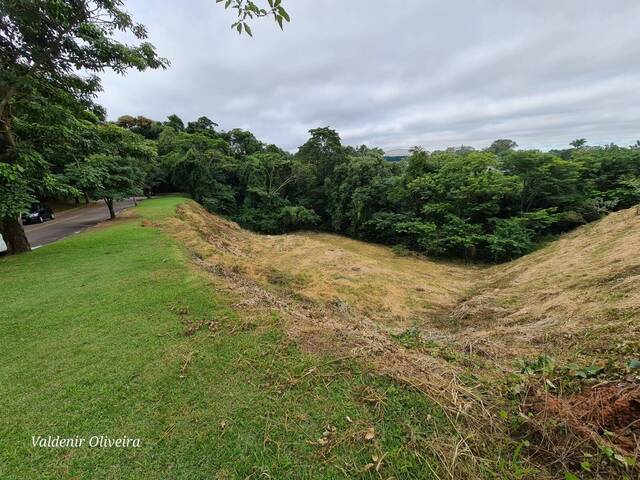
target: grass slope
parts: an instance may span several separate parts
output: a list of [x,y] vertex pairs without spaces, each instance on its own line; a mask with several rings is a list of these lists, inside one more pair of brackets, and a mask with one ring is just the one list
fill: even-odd
[[[453,478],[557,478],[567,472],[584,470],[582,458],[592,458],[591,478],[609,478],[619,466],[627,473],[635,455],[640,460],[637,400],[627,402],[627,397],[640,398],[640,377],[637,364],[640,293],[640,219],[635,209],[623,210],[570,233],[534,253],[508,264],[485,268],[399,255],[388,248],[326,234],[300,233],[277,236],[255,235],[193,203],[186,203],[167,224],[167,231],[191,252],[197,265],[231,295],[236,295],[238,312],[276,308],[282,313],[284,331],[306,352],[349,355],[378,372],[420,389],[429,397],[440,400],[447,412],[453,411],[456,434],[424,445],[449,465],[448,475]],[[576,420],[572,406],[582,401],[576,393],[596,399]],[[598,388],[614,383],[615,396]],[[623,461],[610,453],[617,447]],[[604,410],[611,412],[611,421],[604,419]]]
[[[168,197],[144,202],[133,212],[141,217],[117,221],[24,255],[0,259],[0,351],[4,352],[0,372],[0,479],[50,478],[113,479],[166,478],[180,479],[243,478],[300,478],[379,477],[376,466],[385,478],[435,478],[445,476],[442,465],[421,444],[435,432],[447,431],[441,410],[424,395],[397,385],[347,363],[301,353],[282,334],[276,312],[249,319],[229,308],[229,299],[211,281],[190,268],[186,251],[150,222],[164,222],[184,199]],[[33,448],[33,435],[133,437],[142,439],[140,448]],[[374,438],[364,439],[372,427]]]

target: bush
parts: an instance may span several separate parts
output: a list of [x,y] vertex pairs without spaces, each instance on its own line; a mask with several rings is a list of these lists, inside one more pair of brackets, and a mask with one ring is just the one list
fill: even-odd
[[495,226],[492,234],[484,236],[491,258],[495,261],[500,262],[510,260],[523,255],[531,251],[535,247],[534,236],[534,232],[524,226],[525,220],[522,218],[513,218],[494,220]]

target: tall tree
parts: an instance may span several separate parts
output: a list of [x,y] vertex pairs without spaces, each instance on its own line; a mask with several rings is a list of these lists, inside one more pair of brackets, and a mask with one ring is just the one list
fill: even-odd
[[161,123],[148,118],[144,116],[139,116],[135,117],[128,115],[124,115],[117,119],[116,124],[121,127],[130,130],[135,133],[137,133],[148,139],[157,140],[163,128]]
[[498,155],[506,153],[513,150],[518,146],[516,142],[512,140],[508,139],[499,139],[495,140],[487,150]]
[[251,132],[237,128],[229,131],[226,134],[230,147],[231,153],[238,158],[240,158],[254,154],[263,150],[264,146]]
[[575,140],[574,140],[569,144],[574,148],[579,149],[584,147],[587,143],[587,140],[584,138],[580,138]]
[[[0,147],[0,162],[4,164],[0,171],[5,177],[4,182],[23,182],[28,192],[33,182],[42,180],[25,176],[25,165],[29,163],[29,157],[23,154],[13,128],[14,106],[19,98],[29,97],[33,92],[54,89],[64,92],[79,103],[90,106],[94,94],[100,87],[99,80],[95,74],[109,67],[120,74],[130,69],[165,68],[169,61],[157,56],[153,45],[144,41],[147,35],[145,27],[135,23],[129,14],[123,10],[121,0],[76,0],[72,1],[22,0],[0,0],[0,136],[2,140]],[[19,201],[2,197],[2,202],[7,202],[1,209],[0,230],[11,253],[28,251],[30,247],[17,216],[24,207],[24,197]],[[113,35],[118,31],[130,33],[141,42],[136,45],[128,45],[116,40]],[[89,72],[85,76],[79,72]]]
[[216,135],[215,127],[218,127],[218,124],[214,122],[205,116],[200,116],[197,120],[192,122],[188,122],[186,129],[187,133],[203,133],[211,135]]
[[131,159],[113,155],[93,155],[88,159],[95,172],[99,172],[99,181],[95,186],[92,196],[96,198],[103,198],[108,208],[111,220],[116,218],[114,206],[114,202],[128,197],[139,195],[143,193],[141,186],[144,174],[135,164]]
[[167,121],[164,122],[164,126],[169,127],[173,129],[178,132],[183,131],[185,128],[183,120],[177,115],[176,114],[172,114],[167,117]]

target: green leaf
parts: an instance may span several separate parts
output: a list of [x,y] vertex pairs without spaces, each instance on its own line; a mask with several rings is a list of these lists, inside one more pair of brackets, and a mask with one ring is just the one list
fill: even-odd
[[288,22],[290,22],[290,18],[288,14],[284,8],[282,7],[278,7],[278,13]]
[[633,370],[640,369],[640,360],[638,359],[631,359],[628,363],[628,365],[629,369]]
[[581,480],[576,475],[570,472],[565,472],[564,475],[564,479],[567,480]]

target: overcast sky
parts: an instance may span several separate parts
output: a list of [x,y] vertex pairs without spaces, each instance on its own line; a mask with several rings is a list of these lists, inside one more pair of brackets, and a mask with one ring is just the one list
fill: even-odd
[[586,137],[591,145],[613,142],[627,146],[640,137],[640,0],[456,0],[282,0],[293,20],[281,32],[270,19],[253,22],[254,39],[230,31],[233,15],[211,0],[171,2],[164,0],[126,0],[127,8],[137,21],[145,24],[159,53],[173,63],[167,71],[130,72],[125,78],[108,72],[103,77],[104,92],[98,97],[112,120],[123,114],[144,115],[161,121],[174,112],[187,121],[206,115],[226,129],[238,127],[251,130],[261,139],[293,151],[308,138],[308,129],[328,125],[339,131],[345,144],[366,144],[390,149],[418,145],[431,149],[463,144],[482,148],[497,138],[512,138],[522,147],[548,148],[566,146],[573,138]]

